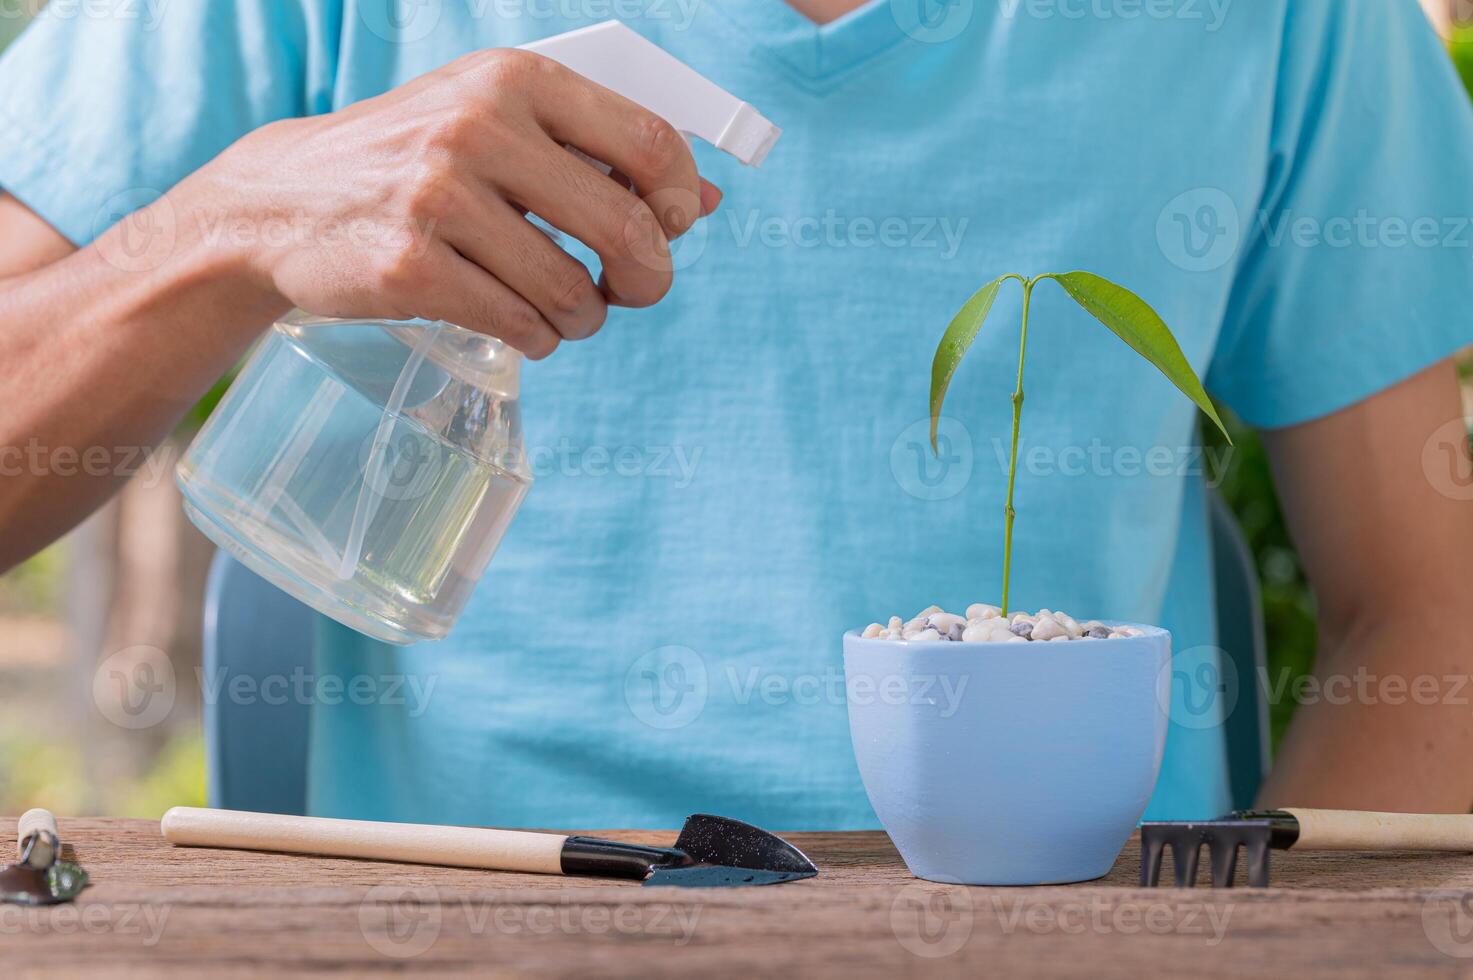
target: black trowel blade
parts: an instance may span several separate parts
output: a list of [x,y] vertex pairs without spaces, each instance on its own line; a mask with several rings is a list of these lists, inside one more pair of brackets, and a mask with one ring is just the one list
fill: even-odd
[[709,865],[694,865],[676,868],[657,869],[642,883],[647,886],[699,888],[714,887],[735,887],[775,884],[816,876],[817,870],[798,872],[768,871]]
[[655,869],[643,884],[650,886],[706,887],[725,887],[781,883],[817,876],[818,868],[805,854],[782,838],[741,821],[705,814],[695,814],[688,818],[675,844],[675,849],[687,855],[694,864]]

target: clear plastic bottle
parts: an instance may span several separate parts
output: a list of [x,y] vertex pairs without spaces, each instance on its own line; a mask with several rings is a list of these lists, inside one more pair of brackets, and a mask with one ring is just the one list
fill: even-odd
[[376,639],[399,643],[441,638],[450,632],[533,480],[523,448],[518,401],[521,356],[493,338],[443,323],[327,319],[296,313],[273,326],[186,453],[176,473],[190,519],[214,542],[274,584],[325,614]]

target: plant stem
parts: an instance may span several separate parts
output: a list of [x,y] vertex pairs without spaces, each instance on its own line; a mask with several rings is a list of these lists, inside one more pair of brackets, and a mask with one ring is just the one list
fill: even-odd
[[1005,519],[1005,542],[1002,599],[1002,616],[1007,617],[1009,613],[1009,599],[1012,538],[1015,515],[1014,498],[1018,456],[1021,415],[1024,399],[1023,379],[1031,298],[1032,290],[1038,279],[1030,279],[1023,282],[1024,292],[1017,386],[1012,398],[1013,412],[1013,424]]

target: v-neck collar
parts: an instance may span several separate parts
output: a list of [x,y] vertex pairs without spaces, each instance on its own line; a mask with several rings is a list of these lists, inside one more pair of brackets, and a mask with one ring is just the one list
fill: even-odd
[[756,46],[768,51],[797,73],[812,79],[822,79],[844,71],[870,58],[906,38],[892,8],[893,0],[872,0],[831,22],[819,25],[782,0],[703,0],[747,35]]

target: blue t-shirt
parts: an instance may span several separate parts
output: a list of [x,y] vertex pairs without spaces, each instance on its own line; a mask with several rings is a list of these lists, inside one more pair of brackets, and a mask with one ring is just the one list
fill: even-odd
[[[391,649],[327,624],[317,669],[347,676],[407,675],[429,694],[315,705],[311,748],[311,809],[325,815],[543,827],[674,826],[690,811],[713,811],[785,828],[874,826],[850,749],[842,687],[840,632],[894,614],[997,598],[1019,295],[1008,290],[952,386],[939,461],[925,452],[930,357],[948,318],[978,285],[1000,274],[1087,269],[1129,285],[1157,307],[1214,393],[1255,426],[1300,424],[1368,397],[1471,342],[1473,114],[1415,0],[1275,0],[1098,5],[1012,3],[876,3],[817,28],[778,0],[639,0],[610,6],[633,26],[783,126],[784,137],[760,171],[698,146],[701,170],[727,192],[722,208],[677,246],[677,285],[656,309],[614,312],[602,333],[525,369],[523,411],[537,481],[458,628],[442,643]],[[332,110],[386,90],[475,48],[514,45],[581,25],[548,6],[437,0],[198,0],[98,17],[66,4],[43,16],[0,62],[0,184],[79,244],[268,120]],[[1167,625],[1180,655],[1207,666],[1217,659],[1197,410],[1167,382],[1047,284],[1033,306],[1013,579],[1015,605]],[[1229,808],[1221,719],[1178,702],[1152,816],[1209,817]]]

